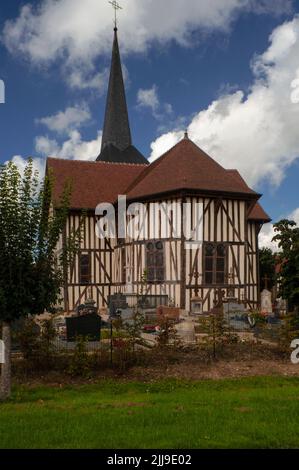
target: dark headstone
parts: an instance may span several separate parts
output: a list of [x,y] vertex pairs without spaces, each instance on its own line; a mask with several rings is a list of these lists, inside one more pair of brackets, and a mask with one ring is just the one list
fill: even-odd
[[87,337],[89,341],[100,341],[101,325],[101,317],[94,313],[85,315],[71,318],[66,318],[67,336],[67,341],[75,341],[78,336]]
[[110,316],[114,317],[117,316],[118,310],[126,310],[128,307],[128,303],[127,303],[125,295],[121,293],[117,293],[108,297],[108,301],[109,309]]

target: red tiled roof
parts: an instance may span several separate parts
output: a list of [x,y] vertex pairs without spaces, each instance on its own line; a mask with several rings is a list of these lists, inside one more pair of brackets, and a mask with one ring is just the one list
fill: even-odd
[[[271,219],[267,213],[266,213],[258,201],[254,206],[249,215],[249,219],[252,220],[260,221],[265,222],[269,222],[272,220]],[[244,185],[244,188],[248,188],[247,184],[238,171],[238,170],[233,169],[231,170],[227,170],[234,178]]]
[[128,199],[140,199],[160,194],[173,192],[183,189],[199,191],[210,191],[230,193],[240,193],[258,197],[259,195],[248,187],[245,183],[226,170],[198,147],[190,139],[184,139],[167,152],[143,171],[136,181],[134,181],[128,189],[127,194]]
[[134,164],[105,163],[103,162],[90,162],[74,160],[68,160],[53,158],[48,158],[47,163],[47,170],[52,169],[55,178],[55,182],[53,194],[53,200],[54,204],[58,202],[63,190],[65,182],[69,179],[73,182],[73,188],[70,207],[73,209],[94,209],[100,202],[115,202],[119,194],[125,194],[124,192],[130,184],[143,170],[146,165]]
[[[47,163],[47,170],[52,169],[55,179],[53,199],[54,204],[58,202],[65,183],[69,178],[73,183],[73,190],[71,200],[71,209],[93,209],[101,202],[115,203],[119,194],[126,194],[129,199],[136,199],[183,189],[235,193],[259,197],[257,193],[250,189],[237,170],[226,170],[206,154],[188,139],[184,139],[178,144],[149,166],[137,164],[94,162],[48,158]],[[250,214],[249,219],[266,222],[271,220],[257,201]]]
[[261,205],[257,202],[250,213],[248,218],[252,220],[254,220],[264,222],[270,222],[271,220],[271,219],[267,213],[264,210]]

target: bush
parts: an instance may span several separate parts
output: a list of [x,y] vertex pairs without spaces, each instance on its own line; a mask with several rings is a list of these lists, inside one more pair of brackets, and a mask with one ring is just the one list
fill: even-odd
[[32,369],[38,370],[52,367],[54,362],[55,350],[53,343],[56,336],[56,332],[53,323],[52,319],[43,321],[40,328],[33,319],[27,318],[22,324],[22,325],[14,335],[14,341],[16,342],[20,349],[24,358],[27,370]]
[[88,354],[87,347],[87,338],[80,335],[77,339],[74,353],[72,354],[68,368],[68,373],[73,376],[80,376],[87,377],[91,375],[92,366],[92,362]]
[[158,347],[163,348],[167,347],[171,345],[177,348],[181,346],[181,342],[176,328],[175,327],[175,321],[171,319],[170,319],[166,316],[161,316],[158,321],[159,329],[160,327],[158,338]]

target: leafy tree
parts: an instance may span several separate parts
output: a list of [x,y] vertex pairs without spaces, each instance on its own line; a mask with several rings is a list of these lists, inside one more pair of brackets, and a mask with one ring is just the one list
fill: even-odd
[[276,254],[274,254],[270,248],[263,248],[259,250],[260,272],[260,290],[263,290],[265,286],[265,278],[269,279],[268,280],[268,288],[271,289],[275,285],[276,279],[275,267],[276,265]]
[[205,334],[204,339],[204,344],[212,351],[212,355],[214,359],[216,359],[218,350],[221,349],[225,341],[226,331],[227,326],[224,320],[223,312],[220,311],[216,313],[212,313],[209,315],[200,317],[198,321],[200,326],[201,332]]
[[51,175],[45,178],[44,182],[40,186],[38,173],[33,170],[33,160],[29,160],[22,175],[15,164],[11,163],[0,167],[0,320],[2,324],[2,338],[5,344],[5,362],[2,366],[1,383],[1,399],[9,398],[11,390],[11,324],[16,320],[29,315],[39,314],[46,310],[52,311],[59,301],[60,290],[65,280],[67,269],[80,242],[81,232],[81,224],[78,230],[72,233],[57,258],[56,251],[57,244],[64,229],[68,213],[71,190],[71,185],[67,182],[60,199],[57,209],[53,209],[51,205],[54,180]]
[[281,251],[279,255],[281,264],[280,294],[284,298],[288,300],[290,309],[294,309],[298,311],[299,307],[299,228],[294,221],[284,219],[274,225],[274,229],[276,234],[272,240],[277,242]]

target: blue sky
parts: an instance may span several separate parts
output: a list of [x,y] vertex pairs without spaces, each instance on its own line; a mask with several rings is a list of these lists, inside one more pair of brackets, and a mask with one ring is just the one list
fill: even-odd
[[[237,0],[202,0],[164,0],[163,5],[147,0],[122,0],[121,4],[124,8],[119,14],[119,39],[125,71],[128,104],[134,143],[147,157],[156,158],[181,137],[183,130],[187,128],[192,139],[225,167],[238,169],[253,188],[263,193],[263,205],[274,221],[290,214],[299,219],[298,175],[299,169],[299,102],[291,102],[292,83],[299,78],[299,1]],[[12,159],[21,166],[28,156],[33,156],[41,169],[47,154],[64,158],[94,159],[99,152],[112,40],[112,9],[105,0],[16,1],[3,2],[0,14],[1,35],[0,52],[0,77],[6,85],[6,103],[0,105],[0,157],[2,162]]]

